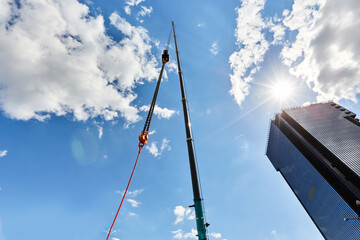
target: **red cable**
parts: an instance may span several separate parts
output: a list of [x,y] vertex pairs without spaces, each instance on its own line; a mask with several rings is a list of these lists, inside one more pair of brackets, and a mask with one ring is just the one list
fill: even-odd
[[126,195],[130,184],[136,167],[139,157],[139,156],[144,145],[143,145],[139,143],[139,150],[135,164],[133,169],[128,183],[126,189],[122,198],[121,202],[114,219],[109,231],[108,235],[107,236],[106,240],[108,240],[112,230],[114,224],[117,218],[119,212],[121,208],[121,207]]

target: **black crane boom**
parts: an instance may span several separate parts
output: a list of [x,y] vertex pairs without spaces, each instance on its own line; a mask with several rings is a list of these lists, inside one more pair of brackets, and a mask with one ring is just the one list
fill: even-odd
[[191,126],[189,117],[186,97],[184,85],[181,68],[176,36],[174,22],[172,23],[175,45],[177,59],[178,71],[180,83],[182,101],[184,117],[186,134],[186,139],[188,151],[190,168],[191,174],[194,202],[196,220],[198,233],[198,240],[206,240],[207,238],[206,227],[203,210],[202,203],[202,199],[200,193],[199,183],[196,166],[196,161],[194,152],[194,148],[192,136],[191,131]]

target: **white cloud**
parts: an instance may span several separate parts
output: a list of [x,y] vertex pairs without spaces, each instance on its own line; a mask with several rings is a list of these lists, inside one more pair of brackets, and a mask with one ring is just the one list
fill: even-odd
[[[75,0],[54,1],[56,0],[42,1],[30,0],[22,3],[20,9],[16,8],[15,0],[1,1],[0,14],[0,105],[5,114],[12,118],[26,120],[33,118],[41,120],[49,118],[51,114],[59,115],[73,114],[75,120],[86,120],[93,117],[101,116],[107,121],[121,116],[128,122],[136,122],[139,118],[137,109],[130,105],[137,95],[131,90],[144,80],[152,80],[158,75],[157,62],[151,52],[151,41],[145,28],[132,26],[116,13],[111,14],[110,19],[112,24],[126,36],[120,42],[116,42],[106,35],[103,16],[99,15],[94,17],[89,15],[89,8]],[[12,24],[7,23],[11,20]]]
[[198,23],[197,26],[198,28],[206,26],[205,25],[205,23]]
[[127,214],[130,216],[138,216],[136,213],[130,212]]
[[144,190],[145,189],[137,189],[133,191],[128,191],[127,195],[133,197],[135,197],[142,193]]
[[136,208],[137,207],[142,203],[140,202],[139,202],[133,199],[127,199],[127,203],[128,201],[131,205],[131,206]]
[[141,17],[150,16],[151,12],[152,14],[153,9],[150,5],[150,7],[141,6],[141,10],[138,12],[138,16],[143,16]]
[[[134,83],[141,82],[141,79],[145,79],[150,80],[156,78],[158,74],[158,69],[155,68],[157,61],[151,53],[151,46],[150,44],[151,40],[146,29],[140,26],[138,28],[131,25],[126,20],[114,12],[110,17],[111,23],[128,37],[119,42],[130,48],[125,50],[132,52],[132,56],[121,51],[123,49],[114,48],[114,51],[109,55],[105,65],[107,74],[112,73],[110,76],[114,79],[117,77],[123,80],[120,87],[126,89],[134,87]],[[121,58],[117,55],[125,55]],[[121,71],[117,70],[119,67]]]
[[285,31],[286,29],[282,23],[280,22],[281,20],[276,17],[277,18],[270,18],[267,22],[267,28],[269,28],[269,31],[273,33],[273,41],[270,43],[273,44],[280,44],[283,39],[285,35]]
[[305,48],[307,48],[310,43],[309,32],[312,27],[314,22],[314,18],[317,18],[319,12],[318,11],[319,6],[324,4],[325,0],[295,0],[292,7],[292,11],[284,11],[283,14],[285,18],[283,22],[288,29],[292,31],[299,31],[296,37],[296,41],[288,46],[284,47],[281,53],[283,60],[284,64],[291,66],[298,59],[303,56],[303,52]]
[[[233,73],[230,77],[232,85],[230,92],[234,97],[239,106],[249,93],[249,86],[255,74],[259,69],[265,54],[271,45],[282,45],[281,57],[284,64],[289,67],[289,72],[296,77],[306,82],[309,88],[318,94],[317,101],[348,99],[357,102],[357,96],[360,92],[360,52],[358,48],[360,41],[360,22],[357,17],[360,13],[360,2],[356,0],[351,0],[344,2],[333,0],[295,0],[291,9],[285,9],[280,19],[277,15],[268,19],[262,19],[261,12],[264,8],[265,0],[244,0],[238,10],[237,27],[235,33],[239,49],[230,56],[229,60]],[[283,40],[287,32],[296,36],[295,40]],[[272,34],[272,38],[264,34],[266,29]]]
[[179,114],[179,112],[174,110],[169,109],[165,107],[166,108],[161,108],[157,106],[155,106],[154,113],[160,120],[162,118],[169,119],[175,114]]
[[360,14],[360,2],[356,0],[341,1],[331,0],[326,1],[324,0],[301,1],[295,0],[291,10],[285,18],[284,23],[290,30],[298,31],[296,41],[283,49],[282,54],[283,60],[286,65],[290,66],[290,73],[306,81],[308,85],[314,92],[318,93],[318,101],[348,99],[357,102],[356,94],[360,93],[360,53],[359,49],[360,41],[360,21],[357,19]]
[[[144,190],[145,189],[137,189],[133,191],[129,191],[127,192],[127,196],[134,198],[135,197],[141,194]],[[125,190],[122,191],[118,190],[115,192],[122,195],[125,193]]]
[[156,130],[153,130],[151,131],[147,134],[152,135],[156,133]]
[[116,237],[112,237],[112,240],[120,240],[120,239]]
[[182,206],[176,206],[174,210],[174,212],[176,219],[174,223],[175,224],[177,224],[183,222],[185,218],[189,220],[191,220],[195,219],[195,214],[194,210],[190,209],[191,208],[186,209]]
[[311,102],[309,101],[304,102],[301,106],[304,107],[311,105]]
[[164,150],[166,150],[170,151],[171,149],[171,147],[169,145],[170,141],[166,139],[163,139],[162,144],[160,150],[161,154]]
[[172,231],[173,235],[174,233],[174,238],[177,239],[182,239],[183,232],[182,229],[179,229],[175,231]]
[[149,151],[150,155],[151,154],[156,157],[160,155],[159,151],[157,147],[156,142],[151,142],[149,146],[148,144],[145,148]]
[[124,12],[128,15],[130,15],[131,14],[131,10],[130,6],[125,6],[124,8]]
[[[163,118],[168,119],[172,117],[175,113],[180,114],[177,111],[169,109],[165,107],[166,108],[161,108],[156,105],[155,104],[154,113],[159,119]],[[141,111],[148,112],[149,110],[149,105],[143,105],[139,110]]]
[[177,231],[172,231],[173,235],[174,234],[173,238],[176,239],[197,239],[197,230],[196,230],[192,228],[190,232],[186,233],[184,233],[182,229],[176,230]]
[[130,15],[131,13],[131,7],[138,6],[140,3],[146,1],[144,0],[129,0],[125,2],[125,5],[124,10],[127,15]]
[[263,10],[265,4],[265,0],[243,0],[240,8],[237,9],[238,16],[237,19],[237,26],[235,32],[236,40],[239,50],[235,52],[230,56],[229,61],[231,68],[233,72],[230,76],[232,86],[230,92],[234,97],[239,106],[241,103],[249,93],[249,83],[253,80],[253,76],[259,69],[259,64],[263,62],[264,56],[269,47],[269,44],[262,31],[267,26],[261,15],[261,11]]
[[130,6],[136,6],[142,2],[146,1],[144,0],[130,0],[126,1],[126,4]]
[[8,151],[6,150],[0,150],[0,157],[2,157],[6,156]]
[[177,72],[178,71],[177,66],[177,64],[173,61],[169,61],[171,62],[167,63],[167,68],[169,73],[173,72]]
[[169,143],[170,141],[165,138],[164,138],[161,145],[160,150],[159,150],[157,146],[157,142],[151,142],[149,146],[148,144],[145,148],[149,151],[150,155],[151,154],[155,157],[161,156],[162,154],[165,150],[169,151],[171,150],[171,146],[170,148]]
[[[173,238],[176,239],[198,239],[197,234],[198,234],[197,230],[192,228],[190,232],[184,233],[185,232],[181,229],[175,230],[177,231],[172,231],[172,234],[174,234]],[[174,213],[178,215],[178,216],[184,214],[186,215],[185,210],[182,206],[178,206],[175,208]],[[221,234],[220,233],[216,233],[212,232],[214,233],[208,233],[208,236],[210,236],[217,239],[222,238]],[[194,214],[194,218],[190,218],[193,219],[195,218],[195,212]],[[177,213],[175,213],[175,210],[176,210]],[[180,220],[183,221],[183,220],[184,219]],[[222,239],[225,240],[227,239]]]
[[272,230],[271,233],[273,235],[277,235],[277,232],[274,230]]
[[198,234],[197,230],[196,230],[192,228],[190,232],[184,234],[184,238],[187,239],[189,238],[194,239],[198,239],[197,234]]
[[221,234],[219,233],[209,233],[209,236],[211,236],[215,238],[221,238]]
[[[150,16],[153,10],[154,9],[150,6],[151,7],[140,6],[141,10],[137,13],[136,19],[141,23],[145,22],[143,21],[145,20],[140,19],[140,17]],[[165,71],[164,77],[165,79],[166,73]]]
[[210,49],[209,50],[212,55],[216,56],[218,53],[218,42],[216,41],[215,40],[212,44]]
[[[103,232],[108,233],[110,229],[104,229]],[[111,234],[113,234],[117,232],[116,230],[112,229]]]
[[98,127],[98,133],[99,131],[98,135],[99,139],[101,139],[103,135],[103,127],[99,126],[101,125],[96,125],[97,129]]
[[85,3],[88,5],[93,5],[95,3],[93,1],[89,0],[85,0]]
[[[259,70],[266,54],[270,46],[283,44],[283,40],[286,33],[286,28],[283,23],[283,19],[276,16],[264,19],[261,14],[264,9],[266,0],[243,0],[241,7],[236,9],[238,16],[236,20],[237,22],[237,26],[235,30],[236,44],[239,48],[229,58],[229,62],[233,73],[230,76],[231,85],[230,94],[233,95],[237,104],[241,105],[245,98],[249,93],[250,85],[253,80],[254,76]],[[265,35],[265,32],[270,33]]]

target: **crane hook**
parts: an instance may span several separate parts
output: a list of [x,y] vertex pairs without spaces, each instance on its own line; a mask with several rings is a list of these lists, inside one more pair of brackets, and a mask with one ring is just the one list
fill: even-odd
[[148,132],[146,131],[144,132],[143,130],[139,136],[139,147],[143,147],[144,145],[148,143]]

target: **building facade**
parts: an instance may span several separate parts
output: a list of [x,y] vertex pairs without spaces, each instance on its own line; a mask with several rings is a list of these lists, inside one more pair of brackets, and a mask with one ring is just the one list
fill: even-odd
[[355,114],[333,102],[329,102],[302,107],[284,110],[271,121],[270,130],[266,154],[276,170],[280,172],[325,239],[334,240],[360,240],[360,221],[359,217],[360,209],[360,156],[360,124]]

